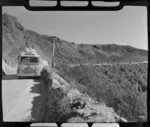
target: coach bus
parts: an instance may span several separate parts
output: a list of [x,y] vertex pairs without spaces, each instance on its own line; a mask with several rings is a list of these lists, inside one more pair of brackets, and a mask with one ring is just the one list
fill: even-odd
[[41,66],[41,59],[39,55],[35,53],[29,52],[24,52],[20,54],[17,59],[18,59],[18,65],[17,74],[18,78],[29,77],[40,77],[41,68],[40,64]]

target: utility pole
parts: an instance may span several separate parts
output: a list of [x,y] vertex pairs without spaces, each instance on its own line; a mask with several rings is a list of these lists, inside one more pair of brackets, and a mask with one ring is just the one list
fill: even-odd
[[52,39],[53,45],[52,58],[52,63],[51,67],[52,71],[54,67],[54,61],[55,49],[55,45],[57,44],[55,44],[57,40],[57,37],[53,36],[51,37]]
[[53,71],[54,66],[54,62],[55,50],[55,45],[57,37],[53,36],[51,38],[53,43],[53,47],[52,56],[51,69],[51,74],[52,84],[53,86],[54,79],[53,81],[53,77],[54,69]]

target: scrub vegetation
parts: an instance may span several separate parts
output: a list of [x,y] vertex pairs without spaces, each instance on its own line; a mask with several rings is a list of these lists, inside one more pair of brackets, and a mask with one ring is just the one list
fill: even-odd
[[146,120],[147,118],[147,72],[148,68],[146,63],[142,63],[144,64],[134,64],[122,65],[116,64],[118,65],[112,65],[93,66],[89,66],[83,65],[75,67],[69,67],[65,65],[59,66],[56,68],[60,71],[58,72],[68,83],[73,84],[77,84],[72,86],[76,87],[79,91],[80,91],[87,94],[91,97],[96,99],[99,102],[103,102],[108,106],[113,108],[116,112],[116,113],[125,118],[129,121],[135,121]]

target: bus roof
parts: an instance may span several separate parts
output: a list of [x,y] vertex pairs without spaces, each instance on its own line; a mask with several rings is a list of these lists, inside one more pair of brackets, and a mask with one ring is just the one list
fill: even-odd
[[21,56],[25,56],[32,57],[39,57],[41,55],[29,53],[23,53],[25,52],[21,53],[20,57]]
[[27,57],[41,57],[38,55],[22,55],[19,57],[24,57],[22,56]]

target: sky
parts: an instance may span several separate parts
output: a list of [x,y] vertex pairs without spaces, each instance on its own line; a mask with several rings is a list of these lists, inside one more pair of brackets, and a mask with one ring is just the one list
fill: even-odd
[[25,29],[29,29],[39,33],[43,35],[56,36],[57,36],[62,39],[70,42],[74,42],[80,44],[82,43],[87,44],[110,44],[129,45],[137,48],[144,49],[148,50],[147,23],[147,11],[146,7],[139,7],[127,6],[122,9],[123,10],[115,11],[30,11],[26,9],[23,7],[13,7],[7,6],[2,8],[2,13],[7,13],[17,17],[18,21],[23,25]]

